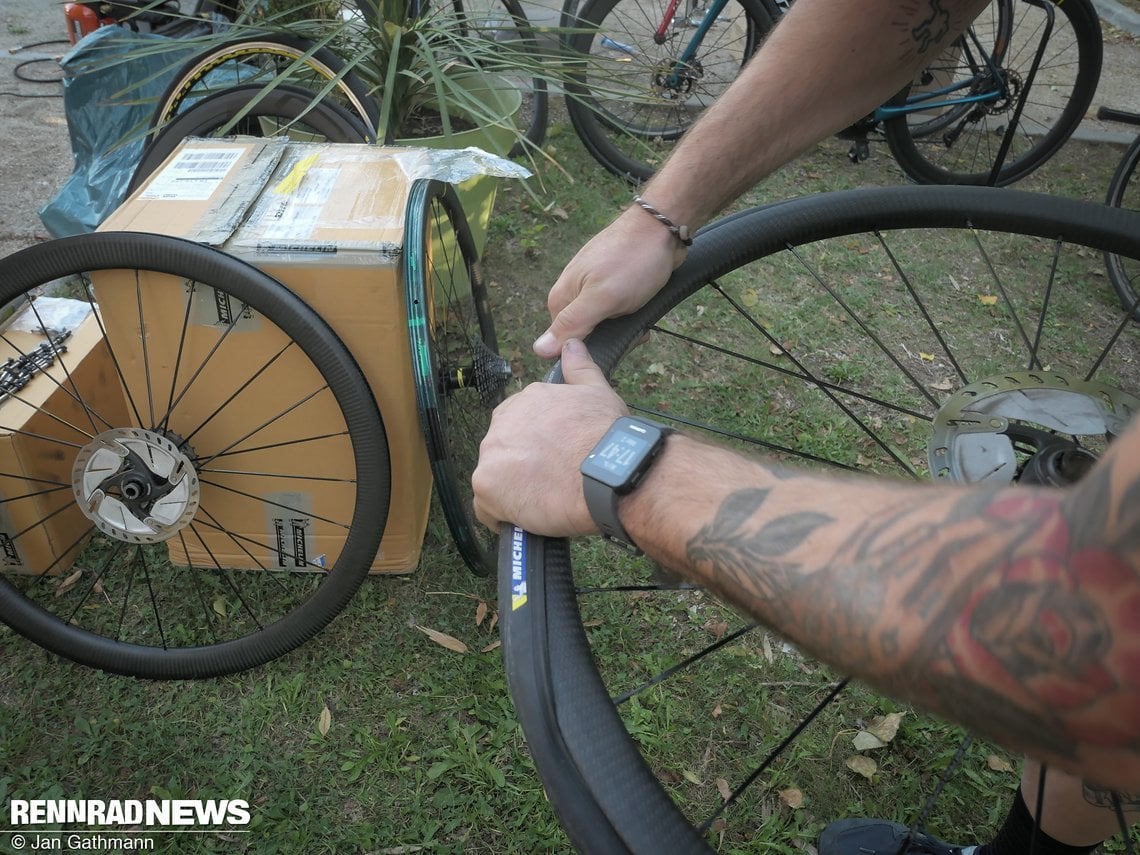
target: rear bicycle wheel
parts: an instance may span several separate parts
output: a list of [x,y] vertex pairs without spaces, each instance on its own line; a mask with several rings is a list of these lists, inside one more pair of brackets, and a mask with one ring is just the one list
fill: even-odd
[[127,193],[131,193],[169,157],[183,140],[189,137],[207,137],[238,134],[257,137],[283,136],[308,142],[361,143],[374,141],[374,137],[357,116],[329,101],[314,101],[311,91],[282,85],[267,93],[260,84],[245,84],[226,89],[195,102],[163,127],[148,143],[134,172]]
[[675,146],[684,132],[738,76],[743,66],[775,24],[777,13],[765,0],[731,0],[716,14],[690,61],[680,62],[699,28],[713,12],[708,3],[681,3],[662,40],[656,39],[656,30],[666,18],[667,1],[647,3],[636,0],[591,0],[581,8],[579,25],[589,30],[569,37],[570,59],[574,66],[567,85],[567,110],[575,130],[593,157],[612,173],[634,183],[648,180]]
[[255,33],[231,40],[212,44],[180,68],[159,100],[151,120],[150,128],[162,128],[184,109],[202,98],[242,83],[261,85],[267,93],[278,86],[287,85],[310,92],[313,100],[326,100],[347,110],[359,118],[367,128],[375,130],[378,119],[378,108],[368,88],[342,59],[330,50],[299,37],[268,33]]
[[26,637],[62,656],[111,672],[161,680],[211,677],[261,665],[315,636],[348,603],[371,566],[387,516],[391,473],[384,427],[368,384],[352,356],[321,317],[277,281],[242,261],[195,243],[158,235],[107,232],[57,240],[25,250],[0,261],[0,303],[6,307],[0,346],[21,365],[35,358],[45,370],[6,386],[0,421],[6,442],[0,467],[0,516],[4,557],[0,571],[0,618]]
[[[1096,205],[987,188],[910,187],[831,194],[754,209],[704,229],[665,289],[638,313],[602,324],[587,343],[633,411],[745,452],[759,450],[813,468],[876,471],[903,477],[1010,483],[1049,462],[1058,448],[1099,454],[1140,405],[1140,334],[1107,288],[1093,288],[1101,250],[1140,259],[1140,217]],[[660,579],[649,562],[636,562],[605,548],[540,538],[513,529],[500,552],[500,614],[509,687],[538,771],[571,840],[584,851],[683,852],[810,843],[816,831],[780,809],[779,790],[794,787],[808,803],[843,781],[845,752],[829,757],[836,735],[885,709],[866,697],[834,703],[843,682],[696,590]],[[944,774],[931,756],[956,749],[923,747],[876,755],[884,779],[920,782],[887,800],[899,804],[897,819],[938,829],[975,827],[967,782],[930,783]],[[958,427],[977,412],[995,420],[981,441]],[[1077,430],[1053,415],[1070,405],[1089,419]],[[978,745],[958,757],[984,763],[987,750]],[[928,796],[937,791],[952,795],[932,804]]]
[[454,189],[443,182],[420,179],[411,187],[405,223],[404,273],[413,373],[420,420],[427,444],[436,492],[454,540],[467,566],[478,575],[489,575],[496,566],[496,537],[475,520],[471,476],[477,462],[480,443],[489,426],[491,415],[512,376],[510,366],[499,354],[490,304],[471,233]]
[[[1106,200],[1107,205],[1131,211],[1140,211],[1140,135],[1125,152],[1111,180]],[[1112,253],[1107,253],[1105,259],[1109,278],[1124,307],[1132,311],[1140,320],[1140,308],[1137,304],[1140,299],[1140,265],[1135,260]]]
[[[884,120],[883,127],[892,155],[909,177],[921,183],[1006,185],[1025,177],[1053,156],[1076,129],[1089,106],[1099,79],[1103,53],[1101,29],[1095,10],[1087,1],[1056,3],[1051,0],[1019,0],[1012,5],[1012,23],[1006,44],[1001,4],[979,17],[972,29],[976,50],[950,50],[940,60],[935,79],[943,85],[965,85],[957,98],[999,93],[967,108],[952,106],[935,122],[952,119],[933,131],[929,114],[899,115]],[[1028,78],[1045,33],[1050,11],[1054,22],[1033,81]],[[989,52],[1000,69],[999,80],[987,71],[985,52]],[[914,84],[889,105],[902,105],[916,88]],[[1008,151],[1002,156],[1003,141],[1012,123],[1013,130]],[[1003,162],[996,176],[990,176],[1000,156]]]

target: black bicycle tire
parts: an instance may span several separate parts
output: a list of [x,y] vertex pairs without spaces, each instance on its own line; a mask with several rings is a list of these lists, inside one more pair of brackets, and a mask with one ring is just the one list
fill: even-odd
[[197,243],[169,236],[124,232],[98,232],[37,244],[0,261],[0,298],[5,304],[28,288],[79,271],[140,268],[224,285],[233,295],[259,308],[300,345],[322,372],[340,406],[351,438],[358,486],[352,520],[340,559],[314,594],[295,609],[257,632],[218,644],[171,649],[154,648],[112,640],[70,624],[25,598],[9,581],[0,577],[0,619],[30,640],[62,656],[108,672],[152,679],[190,679],[221,676],[261,665],[296,648],[322,630],[345,607],[367,575],[387,519],[391,487],[387,439],[383,423],[369,384],[351,354],[321,317],[278,281],[239,259]]
[[[682,815],[636,749],[600,677],[578,613],[567,540],[541,538],[507,526],[500,555],[500,621],[509,690],[541,779],[561,781],[561,789],[548,788],[551,803],[572,840],[589,839],[588,818],[599,812],[630,852],[707,852],[711,849]],[[956,227],[1000,230],[1057,240],[1061,222],[1066,240],[1140,257],[1140,216],[1087,202],[984,187],[895,187],[838,192],[757,208],[712,224],[697,235],[687,257],[660,292],[641,311],[602,323],[587,340],[592,356],[608,377],[647,328],[702,286],[740,266],[786,248],[829,237],[893,228]],[[546,380],[561,383],[560,366],[555,366]]]
[[374,130],[378,125],[379,109],[367,85],[331,50],[300,37],[276,33],[250,33],[237,38],[212,45],[186,62],[173,76],[166,89],[158,100],[150,121],[150,128],[162,127],[178,114],[181,106],[196,84],[212,70],[225,63],[244,56],[271,53],[283,56],[291,62],[302,62],[327,81],[336,80],[336,86],[367,127]]
[[127,193],[134,192],[174,151],[181,142],[189,137],[209,137],[240,114],[250,117],[268,117],[293,121],[303,118],[306,125],[333,143],[366,143],[374,141],[374,136],[357,117],[339,105],[328,101],[313,102],[313,93],[306,89],[282,85],[266,93],[261,84],[245,84],[220,91],[197,101],[166,124],[149,140],[135,169]]
[[[431,202],[439,200],[451,222],[460,256],[466,264],[472,292],[472,302],[482,343],[493,352],[498,353],[497,338],[487,296],[487,288],[478,267],[478,256],[470,229],[456,193],[451,185],[435,180],[419,179],[410,188],[405,220],[404,275],[413,376],[420,424],[426,441],[435,489],[450,532],[464,562],[474,574],[485,576],[495,571],[498,547],[491,538],[485,545],[479,538],[486,532],[474,517],[473,508],[467,498],[477,448],[472,449],[470,471],[458,471],[458,463],[451,455],[449,407],[446,394],[441,395],[431,320],[438,307],[429,291],[425,261],[429,256],[431,241]],[[487,403],[488,417],[492,405]],[[424,246],[424,252],[413,251]]]
[[[1138,136],[1125,151],[1110,182],[1105,204],[1118,208],[1122,207],[1127,188],[1131,182],[1136,194],[1140,195],[1140,136]],[[1111,283],[1125,309],[1132,309],[1140,298],[1133,283],[1129,278],[1119,255],[1112,253],[1106,253],[1105,258],[1107,272]],[[1136,316],[1140,320],[1140,307],[1136,311]]]
[[[1072,24],[1075,43],[1078,50],[1077,78],[1070,97],[1058,119],[1036,144],[1020,155],[1005,161],[996,179],[997,186],[1003,186],[1019,181],[1048,161],[1075,132],[1090,105],[1099,81],[1103,57],[1103,43],[1098,15],[1089,0],[1059,3],[1048,0]],[[906,174],[916,182],[938,184],[989,184],[992,163],[980,172],[958,172],[945,169],[926,159],[911,132],[905,114],[883,121],[883,130],[893,157]],[[905,97],[909,88],[899,97]]]
[[[623,151],[608,138],[604,128],[614,126],[594,104],[594,92],[580,69],[571,72],[566,88],[566,107],[573,128],[586,149],[606,170],[630,183],[636,184],[649,180],[656,170],[653,166]],[[571,35],[568,40],[571,64],[575,62],[574,56],[588,56],[596,33],[589,31],[599,27],[620,0],[588,0],[579,11],[580,26],[588,30]],[[755,52],[774,26],[779,16],[771,0],[734,0],[743,10],[749,24],[748,31],[749,41],[745,49],[745,61]],[[679,131],[674,138],[681,137]]]

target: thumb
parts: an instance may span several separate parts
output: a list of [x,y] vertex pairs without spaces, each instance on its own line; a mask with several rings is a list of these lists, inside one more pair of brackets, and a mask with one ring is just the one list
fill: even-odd
[[573,385],[609,386],[603,373],[593,360],[583,342],[577,339],[568,339],[563,347],[561,360],[563,377],[566,383]]
[[575,299],[555,314],[549,327],[535,342],[533,347],[536,354],[542,357],[551,359],[559,356],[563,347],[570,339],[584,336],[591,332],[599,319],[588,315],[588,302]]

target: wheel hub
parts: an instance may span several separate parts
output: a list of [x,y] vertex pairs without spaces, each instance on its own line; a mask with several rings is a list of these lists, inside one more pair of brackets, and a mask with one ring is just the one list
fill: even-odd
[[1099,454],[1082,442],[1082,438],[1109,440],[1119,435],[1133,414],[1140,410],[1140,399],[1103,384],[1051,372],[1025,371],[994,376],[965,386],[946,401],[933,421],[933,434],[927,450],[930,470],[935,480],[1014,482],[1059,486],[1079,480],[1095,462]]
[[153,543],[168,539],[187,525],[197,510],[199,502],[199,480],[190,456],[168,437],[152,431],[132,428],[119,428],[102,433],[81,449],[73,466],[72,485],[80,509],[101,531],[117,539],[133,543]]
[[448,390],[467,388],[475,388],[483,405],[491,407],[500,401],[507,384],[513,375],[509,362],[489,347],[480,339],[475,339],[472,346],[472,362],[470,366],[452,368],[444,379],[444,387]]

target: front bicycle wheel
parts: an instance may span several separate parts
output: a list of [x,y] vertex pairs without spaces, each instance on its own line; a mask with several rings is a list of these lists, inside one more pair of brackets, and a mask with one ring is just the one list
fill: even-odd
[[730,0],[726,3],[682,2],[669,17],[667,0],[591,0],[581,9],[579,26],[587,29],[569,38],[572,71],[567,86],[567,111],[575,129],[590,154],[609,171],[634,183],[648,180],[675,146],[682,135],[739,74],[743,66],[775,24],[777,13],[767,0]]
[[0,262],[0,302],[5,308],[0,343],[10,360],[2,380],[0,476],[0,619],[36,643],[85,665],[136,677],[178,679],[218,676],[263,664],[313,637],[346,605],[371,567],[387,517],[391,481],[386,436],[370,387],[352,356],[321,317],[276,280],[236,258],[195,243],[158,235],[107,232],[57,240],[21,251]]
[[[1048,471],[1067,453],[1098,455],[1140,407],[1140,333],[1098,275],[1101,250],[1140,260],[1140,216],[1092,204],[989,188],[904,187],[829,194],[739,213],[703,230],[666,287],[642,311],[601,325],[587,343],[632,410],[745,453],[763,452],[811,468],[870,471],[909,478],[1009,483]],[[815,827],[781,807],[782,793],[794,789],[804,804],[851,803],[853,785],[838,738],[884,709],[873,695],[834,702],[844,682],[706,595],[603,546],[537,538],[515,529],[506,537],[500,556],[500,615],[510,691],[541,778],[572,841],[584,851],[677,852],[771,848],[772,852],[814,840]],[[986,819],[969,813],[969,780],[934,785],[944,771],[934,758],[955,748],[925,742],[876,755],[882,780],[914,783],[890,798],[903,821],[972,828]],[[978,746],[955,762],[984,765],[988,751]],[[935,790],[951,797],[924,804]]]
[[[925,107],[919,111],[889,114],[882,125],[893,156],[909,177],[921,183],[1006,185],[1022,179],[1047,161],[1072,135],[1089,107],[1099,79],[1103,53],[1101,29],[1095,10],[1087,0],[1059,3],[1049,0],[1018,0],[1010,7],[1002,1],[994,4],[976,20],[969,33],[886,108]],[[931,108],[920,89],[932,87],[951,90]],[[1005,19],[1012,11],[1012,27]]]
[[476,465],[480,443],[489,426],[492,410],[500,402],[512,374],[509,363],[499,355],[488,292],[478,264],[478,257],[467,221],[453,187],[438,181],[417,180],[410,190],[405,225],[404,275],[413,372],[419,414],[433,472],[435,490],[458,550],[471,571],[483,576],[493,572],[496,565],[496,538],[475,520],[471,476]]
[[[1140,211],[1140,135],[1125,152],[1111,180],[1106,200],[1107,205],[1132,211]],[[1105,258],[1108,275],[1124,307],[1131,309],[1140,320],[1140,308],[1137,304],[1140,299],[1140,265],[1134,260],[1109,252]]]
[[259,84],[267,93],[284,84],[310,92],[314,101],[327,100],[347,110],[361,120],[368,129],[375,130],[378,122],[378,107],[366,84],[331,50],[299,37],[272,33],[251,33],[238,38],[211,43],[176,72],[158,102],[150,124],[151,129],[163,127],[177,115],[196,101],[239,84]]

